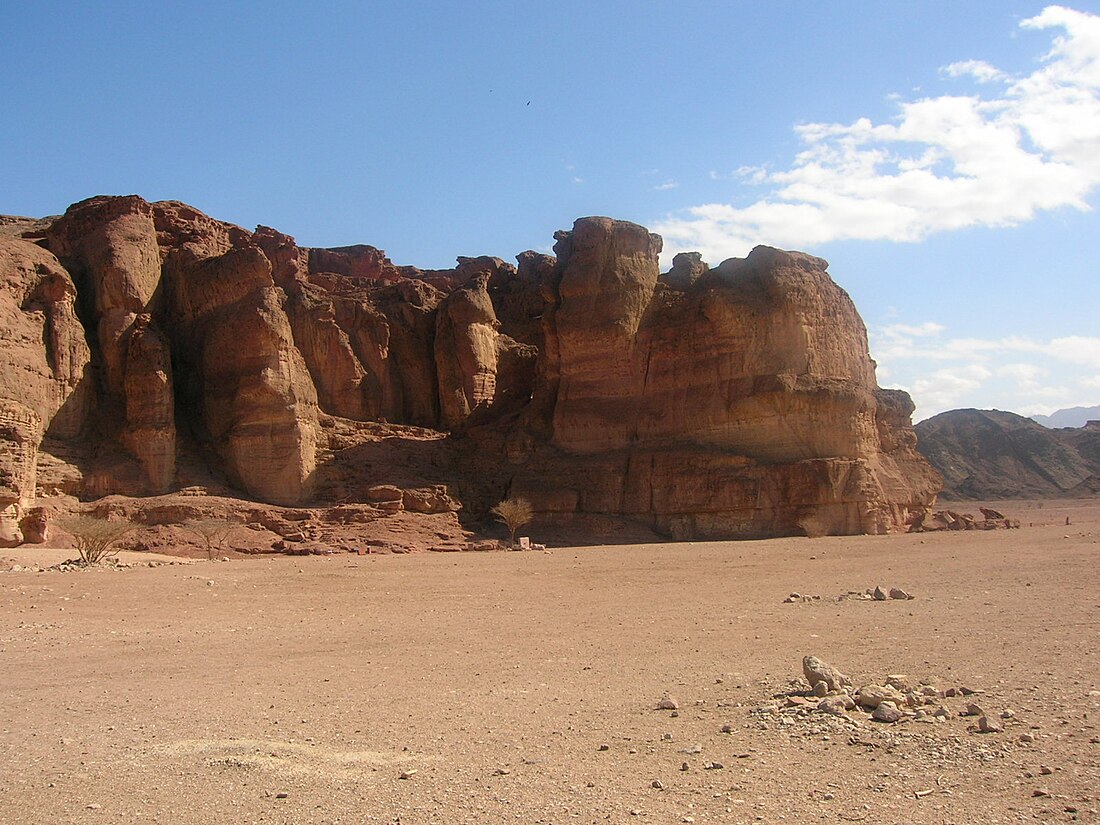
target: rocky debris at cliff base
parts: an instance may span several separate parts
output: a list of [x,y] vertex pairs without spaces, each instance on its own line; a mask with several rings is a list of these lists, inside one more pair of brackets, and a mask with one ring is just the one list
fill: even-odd
[[919,516],[910,524],[909,532],[929,532],[975,530],[1020,529],[1020,519],[1008,518],[996,511],[980,507],[983,516],[980,520],[970,513],[962,513],[950,510],[936,511]]

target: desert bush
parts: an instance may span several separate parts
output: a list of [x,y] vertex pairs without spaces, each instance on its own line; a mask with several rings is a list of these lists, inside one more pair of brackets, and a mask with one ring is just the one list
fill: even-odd
[[193,533],[202,539],[208,558],[213,559],[216,550],[224,550],[225,544],[231,532],[241,525],[240,521],[229,519],[208,518],[189,521],[183,524],[183,528]]
[[116,555],[120,549],[116,546],[117,542],[134,529],[132,524],[129,520],[112,521],[87,515],[73,515],[60,520],[60,527],[73,536],[80,559],[80,563],[85,566],[97,564]]
[[510,534],[510,542],[514,547],[516,534],[519,528],[530,522],[535,514],[533,508],[528,500],[518,497],[505,499],[491,509],[491,513],[506,526]]

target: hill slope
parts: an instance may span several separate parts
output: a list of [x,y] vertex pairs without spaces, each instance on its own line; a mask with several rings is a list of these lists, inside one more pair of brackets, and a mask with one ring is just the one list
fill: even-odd
[[1100,489],[1100,431],[1092,429],[1050,430],[1030,419],[1006,411],[964,409],[946,412],[917,424],[918,449],[944,477],[944,497],[956,499],[1022,498],[1091,495]]

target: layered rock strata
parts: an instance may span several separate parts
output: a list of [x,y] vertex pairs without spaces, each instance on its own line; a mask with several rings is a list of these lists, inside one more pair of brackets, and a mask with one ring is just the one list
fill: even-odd
[[0,429],[0,547],[21,543],[24,538],[20,522],[36,500],[38,447],[47,431],[60,438],[79,438],[91,402],[90,389],[84,377],[91,357],[75,307],[76,290],[70,277],[54,256],[32,243],[0,237]]
[[[711,268],[694,252],[677,255],[669,272],[660,273],[661,239],[636,224],[588,217],[556,235],[555,256],[524,252],[515,267],[493,257],[462,257],[453,270],[427,272],[395,266],[374,246],[309,249],[271,228],[244,231],[176,202],[149,203],[133,196],[90,198],[51,223],[25,222],[24,238],[0,239],[6,345],[0,365],[0,505],[9,542],[19,539],[13,525],[34,503],[34,455],[47,432],[52,444],[72,447],[86,499],[114,492],[149,495],[178,489],[203,472],[254,499],[280,504],[364,501],[383,484],[438,490],[473,516],[509,493],[528,495],[543,518],[563,520],[585,516],[624,517],[676,538],[880,532],[903,528],[932,504],[940,479],[915,451],[909,396],[877,387],[862,323],[847,295],[829,277],[823,260],[764,247]],[[342,421],[427,427],[453,435],[361,442]],[[31,393],[20,391],[22,374],[34,376]]]

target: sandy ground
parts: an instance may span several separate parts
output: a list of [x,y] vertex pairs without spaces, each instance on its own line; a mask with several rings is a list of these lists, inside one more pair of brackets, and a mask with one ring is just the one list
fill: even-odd
[[[997,503],[1026,525],[1020,531],[601,547],[517,553],[255,559],[109,570],[0,573],[0,823],[263,823],[914,822],[1100,821],[1100,503]],[[985,693],[938,700],[952,712],[947,722],[882,724],[854,711],[851,721],[786,706],[807,653],[823,657],[863,684],[894,674]],[[991,717],[1012,710],[1001,733],[974,733],[974,718],[956,715],[976,699]],[[870,602],[836,597],[877,585],[902,587],[916,596],[912,601]],[[791,591],[823,597],[806,603],[782,603]],[[666,692],[679,702],[679,711],[655,709]]]

